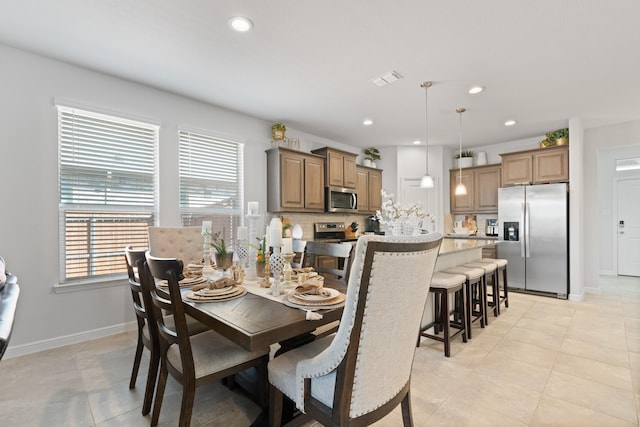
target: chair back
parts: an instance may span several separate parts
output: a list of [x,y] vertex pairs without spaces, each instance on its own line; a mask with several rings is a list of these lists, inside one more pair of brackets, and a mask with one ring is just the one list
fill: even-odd
[[138,273],[138,261],[145,259],[145,255],[146,249],[139,250],[133,249],[133,246],[127,246],[125,249],[125,258],[130,288],[132,296],[133,305],[137,320],[139,329],[141,330],[147,322],[148,317],[141,297],[142,293],[142,289],[140,285]]
[[292,268],[299,268],[303,267],[305,250],[307,244],[307,240],[293,239],[292,249],[295,254],[294,258],[292,261]]
[[[182,261],[175,258],[161,258],[153,256],[148,250],[145,261],[139,264],[142,271],[139,272],[143,289],[143,295],[153,307],[153,318],[157,327],[155,328],[160,340],[161,357],[164,357],[170,345],[178,345],[180,352],[180,357],[182,365],[182,374],[186,377],[195,377],[195,370],[189,334],[180,289],[178,281],[184,279]],[[160,280],[167,280],[168,299],[159,293],[155,283]],[[173,315],[175,325],[167,325],[162,314],[163,310]]]
[[356,246],[353,265],[350,273],[345,307],[338,331],[328,348],[315,358],[301,361],[296,368],[296,372],[315,371],[334,372],[333,402],[322,402],[322,394],[314,395],[313,381],[307,377],[304,381],[304,408],[317,412],[331,412],[336,425],[348,425],[349,420],[362,417],[368,424],[380,418],[387,408],[393,409],[408,392],[415,348],[430,284],[442,237],[438,232],[426,235],[414,236],[365,236],[360,238]]
[[[307,242],[306,248],[306,252],[309,257],[309,265],[313,267],[319,274],[331,274],[337,276],[346,286],[350,264],[350,256],[353,246],[352,244],[348,243]],[[333,257],[338,259],[338,269],[331,266],[323,265],[322,257]]]
[[188,227],[164,227],[152,226],[148,228],[149,248],[150,252],[154,257],[171,258],[176,258],[182,260],[186,263],[199,262],[203,259],[203,249],[204,239],[202,235],[202,228],[198,226]]

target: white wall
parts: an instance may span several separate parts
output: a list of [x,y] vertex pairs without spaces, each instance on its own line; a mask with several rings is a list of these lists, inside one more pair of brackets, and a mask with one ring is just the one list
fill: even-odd
[[[6,259],[8,269],[18,275],[21,287],[21,294],[9,355],[23,353],[99,335],[117,332],[134,320],[130,292],[124,285],[61,293],[54,293],[53,287],[58,281],[57,117],[54,100],[70,101],[76,106],[153,122],[160,124],[160,205],[159,220],[161,225],[179,225],[178,196],[178,156],[177,129],[182,126],[245,143],[245,199],[259,201],[263,212],[266,207],[266,164],[264,150],[270,147],[270,123],[193,100],[0,45],[0,118],[0,148],[3,206],[0,224],[0,255]],[[324,144],[355,152],[361,150],[318,137],[290,130],[287,135],[300,137],[302,147],[318,148]]]

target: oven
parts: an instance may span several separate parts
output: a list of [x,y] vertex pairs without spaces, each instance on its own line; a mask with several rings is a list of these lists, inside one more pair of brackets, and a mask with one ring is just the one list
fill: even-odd
[[314,224],[314,241],[326,242],[335,243],[343,242],[345,240],[346,232],[346,227],[344,223],[330,222],[322,222]]

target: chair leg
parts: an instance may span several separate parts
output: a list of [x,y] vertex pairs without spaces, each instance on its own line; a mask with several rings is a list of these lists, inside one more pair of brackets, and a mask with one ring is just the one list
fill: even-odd
[[410,394],[410,390],[408,390],[401,403],[403,423],[403,427],[412,427],[413,423],[411,405]]
[[465,317],[467,338],[472,340],[472,328],[473,306],[474,308],[473,299],[473,288],[468,279],[463,286],[465,287],[465,294],[467,310],[467,314]]
[[129,385],[129,389],[134,389],[141,361],[142,353],[144,348],[144,344],[143,344],[141,332],[139,330],[138,335],[138,339],[136,351],[134,358],[134,362],[133,366]]
[[151,427],[157,426],[165,389],[167,380],[168,373],[165,360],[161,362],[160,372],[153,409],[151,423]]
[[504,267],[503,272],[503,281],[504,295],[505,307],[509,308],[508,291],[508,287],[507,274],[506,267]]
[[153,399],[153,396],[159,369],[160,359],[158,350],[152,350],[151,353],[150,361],[145,392],[143,403],[142,411],[142,415],[146,415],[150,412]]
[[450,318],[449,297],[449,293],[446,291],[441,294],[442,307],[441,305],[441,322],[443,331],[444,339],[444,352],[446,357],[450,357]]
[[271,384],[269,387],[269,397],[270,401],[269,406],[269,427],[280,427],[282,422],[283,397],[283,393],[278,389]]
[[182,397],[182,401],[180,414],[179,421],[179,427],[189,427],[191,423],[192,414],[193,410],[193,406],[195,398],[195,383],[191,381],[188,381],[183,384]]

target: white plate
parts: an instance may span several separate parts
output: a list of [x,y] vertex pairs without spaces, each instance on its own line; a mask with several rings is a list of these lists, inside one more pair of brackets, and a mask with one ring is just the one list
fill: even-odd
[[301,295],[294,293],[293,295],[297,298],[301,300],[312,302],[318,302],[327,301],[332,299],[336,297],[340,292],[335,289],[329,288],[323,288],[323,290],[328,291],[329,295],[306,295],[308,294]]
[[226,287],[218,289],[213,289],[205,288],[194,292],[196,295],[201,296],[213,296],[224,295],[236,291],[236,286],[226,286]]
[[325,310],[343,307],[345,304],[345,300],[335,304],[319,305],[314,306],[299,304],[295,304],[297,303],[291,301],[285,296],[282,301],[284,305],[289,307],[303,310],[308,311],[312,311]]

